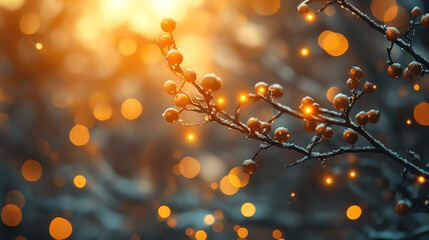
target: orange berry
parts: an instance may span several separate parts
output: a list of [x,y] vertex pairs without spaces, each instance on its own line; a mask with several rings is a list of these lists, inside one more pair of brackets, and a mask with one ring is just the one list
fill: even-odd
[[308,96],[304,97],[301,101],[301,105],[305,106],[303,107],[310,105],[312,105],[314,102],[313,98],[312,98]]
[[309,119],[305,119],[304,122],[304,126],[303,126],[305,131],[311,133],[315,131],[317,123],[316,121]]
[[283,87],[279,84],[272,84],[269,88],[270,93],[271,93],[274,98],[281,98],[279,97],[283,96],[284,91]]
[[264,82],[259,82],[255,84],[255,91],[258,95],[259,94],[265,95],[268,91],[268,84]]
[[374,110],[371,110],[367,112],[368,120],[369,122],[374,124],[378,122],[379,120],[379,116],[380,118],[379,112]]
[[370,82],[366,82],[364,85],[363,89],[365,93],[370,93],[374,92],[375,88],[374,84]]
[[409,74],[411,74],[413,76],[417,76],[421,73],[422,69],[422,67],[420,63],[416,61],[412,61],[408,66],[408,70]]
[[412,9],[411,14],[415,17],[417,17],[421,15],[421,13],[422,13],[420,8],[416,6]]
[[256,170],[257,166],[256,162],[251,159],[249,159],[245,160],[242,164],[242,169],[244,173],[249,174],[253,174]]
[[271,131],[271,124],[267,122],[262,122],[260,126],[259,132],[262,134],[269,134]]
[[171,50],[167,53],[166,58],[166,59],[169,64],[170,65],[175,66],[180,65],[183,61],[183,55],[179,52],[181,51],[175,50]]
[[354,68],[353,66],[349,72],[350,77],[355,81],[359,81],[362,77],[362,71],[360,67],[354,66]]
[[347,85],[350,89],[354,89],[358,86],[359,82],[357,81],[352,80],[354,79],[349,78],[347,81]]
[[171,36],[166,34],[166,35],[161,36],[159,39],[159,45],[164,48],[169,48],[173,45],[174,41]]
[[186,107],[190,100],[188,96],[182,93],[180,93],[176,95],[175,100],[175,105],[181,108],[182,108]]
[[299,13],[302,15],[306,15],[309,11],[309,6],[307,4],[303,3],[301,3],[297,8]]
[[283,143],[284,142],[288,140],[290,136],[289,132],[286,128],[282,127],[280,127],[276,129],[274,133],[274,138],[278,141]]
[[363,125],[367,123],[368,121],[368,117],[366,113],[367,112],[362,111],[358,113],[355,118],[357,123],[360,125]]
[[168,122],[170,123],[174,123],[174,122],[178,121],[179,117],[178,111],[173,108],[168,108],[163,114],[164,119]]
[[175,29],[176,25],[176,23],[174,19],[170,18],[164,18],[161,22],[161,27],[163,31],[167,32],[171,32]]
[[319,124],[316,128],[316,134],[319,136],[323,135],[325,138],[329,138],[332,137],[333,133],[333,129],[330,127],[325,127],[325,125],[323,124]]
[[428,29],[429,29],[429,13],[427,13],[423,16],[422,16],[421,20],[421,24],[423,28]]
[[177,90],[177,86],[175,82],[171,80],[169,80],[165,82],[164,87],[165,91],[169,94],[171,95],[176,94]]
[[398,63],[395,63],[391,64],[388,68],[388,72],[389,76],[393,78],[397,78],[402,75],[402,70],[403,72],[401,65]]
[[260,125],[261,125],[258,119],[258,118],[251,117],[247,122],[247,126],[250,128],[251,132],[254,132],[259,130],[260,129]]
[[344,139],[346,143],[351,145],[353,144],[357,141],[358,137],[358,136],[357,132],[353,131],[352,129],[348,129],[344,132],[343,136],[343,140]]
[[410,82],[413,78],[413,77],[409,72],[407,67],[403,72],[402,77],[408,82]]
[[183,76],[184,74],[184,78],[187,82],[191,82],[191,83],[196,81],[197,77],[197,75],[195,71],[191,70],[184,70]]
[[203,87],[206,91],[214,92],[219,90],[220,89],[222,85],[222,81],[219,77],[212,73],[211,74],[207,74],[202,78],[201,83]]
[[397,29],[398,28],[392,27],[387,27],[385,31],[386,37],[388,40],[394,42],[399,37],[400,33]]
[[396,213],[402,216],[407,215],[407,214],[409,211],[411,203],[409,201],[401,200],[400,200],[395,207],[395,209]]
[[333,104],[336,109],[340,110],[340,111],[345,109],[349,106],[350,102],[348,98],[345,94],[340,93],[336,95],[334,99]]

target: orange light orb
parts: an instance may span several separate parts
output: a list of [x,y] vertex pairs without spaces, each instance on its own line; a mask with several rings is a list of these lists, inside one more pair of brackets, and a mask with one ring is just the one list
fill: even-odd
[[309,50],[307,48],[303,48],[302,50],[301,48],[301,55],[304,56],[308,56],[309,54]]
[[425,178],[423,176],[419,176],[421,177],[418,177],[417,181],[419,182],[417,183],[423,184],[425,182]]

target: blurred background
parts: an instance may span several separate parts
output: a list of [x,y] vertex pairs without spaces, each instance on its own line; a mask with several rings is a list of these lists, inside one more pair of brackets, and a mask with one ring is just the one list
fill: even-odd
[[[286,89],[280,102],[297,109],[303,97],[310,95],[325,108],[332,108],[331,100],[339,92],[347,93],[346,80],[351,66],[360,66],[365,74],[361,82],[370,81],[377,85],[377,92],[363,98],[354,111],[381,109],[380,123],[366,127],[377,138],[404,156],[408,148],[420,154],[422,161],[415,164],[424,167],[429,157],[428,142],[428,106],[429,76],[419,77],[410,82],[387,76],[386,50],[387,42],[383,36],[349,13],[332,4],[319,16],[305,17],[296,13],[297,0],[0,0],[0,206],[1,210],[0,239],[30,240],[37,239],[309,239],[429,239],[428,213],[413,212],[401,217],[393,209],[401,196],[397,191],[403,168],[383,155],[344,155],[328,160],[325,168],[316,160],[291,168],[282,167],[300,158],[297,154],[274,149],[262,152],[257,158],[259,169],[249,178],[239,167],[244,159],[251,158],[261,144],[213,123],[195,128],[185,128],[178,124],[168,124],[161,115],[167,107],[173,107],[173,99],[164,92],[163,85],[169,78],[179,83],[179,79],[167,69],[155,40],[163,34],[159,24],[164,17],[172,17],[179,22],[174,34],[184,57],[183,65],[196,71],[201,76],[212,71],[223,79],[223,87],[215,97],[222,98],[225,109],[233,110],[242,93],[251,92],[256,82],[279,83]],[[416,5],[427,13],[429,2],[414,0],[351,1],[377,21],[405,32],[409,25],[410,11]],[[277,121],[273,127],[286,126],[291,133],[290,141],[305,146],[313,136],[302,130],[302,121],[286,116]],[[405,191],[427,203],[429,184],[409,178]],[[417,27],[411,38],[415,48],[428,58],[429,32]],[[253,115],[267,120],[274,112],[261,102],[244,108],[242,121]],[[334,127],[334,137],[316,148],[320,152],[343,146],[342,129]],[[394,47],[392,58],[406,66],[412,60],[403,50]],[[182,114],[181,118],[188,122],[198,122],[203,116]],[[314,12],[322,3],[314,3],[309,6]],[[361,139],[357,145],[369,144]]]

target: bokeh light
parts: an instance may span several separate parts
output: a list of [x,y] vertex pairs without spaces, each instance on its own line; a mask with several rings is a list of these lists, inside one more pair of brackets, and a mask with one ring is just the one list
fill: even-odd
[[195,158],[189,157],[185,157],[180,161],[179,166],[180,173],[186,178],[190,178],[189,179],[196,177],[199,174],[200,170],[200,166],[199,162]]
[[21,209],[17,206],[13,204],[7,204],[2,208],[1,215],[1,219],[3,223],[7,226],[11,226],[12,227],[16,226],[21,222],[22,218],[22,216]]
[[347,216],[350,220],[355,220],[359,218],[361,216],[362,212],[361,208],[359,206],[355,205],[348,207],[346,214]]
[[42,168],[41,164],[37,161],[32,159],[27,159],[23,164],[21,168],[21,173],[24,179],[28,181],[29,182],[33,182],[37,181],[41,178],[42,174]]
[[136,99],[131,98],[126,100],[122,103],[121,110],[121,112],[124,118],[129,119],[127,120],[132,120],[136,119],[141,115],[142,111],[142,106],[140,102]]
[[161,205],[158,209],[158,214],[161,218],[165,218],[164,219],[169,217],[171,213],[171,211],[169,207],[164,205],[162,207]]
[[69,134],[69,138],[72,143],[77,146],[82,146],[88,143],[90,137],[88,128],[82,125],[77,124],[71,129]]
[[429,125],[429,103],[425,102],[422,102],[415,106],[414,111],[414,118],[420,125],[427,126]]
[[79,188],[83,188],[86,184],[86,179],[85,177],[81,175],[77,175],[77,177],[76,175],[73,181],[76,187]]
[[72,227],[71,223],[67,220],[63,218],[59,217],[55,217],[51,222],[49,228],[49,232],[52,238],[53,238],[57,240],[62,240],[68,238],[72,233]]
[[256,210],[255,206],[252,203],[248,202],[246,203],[244,203],[241,208],[241,212],[243,216],[247,217],[251,217],[255,214]]

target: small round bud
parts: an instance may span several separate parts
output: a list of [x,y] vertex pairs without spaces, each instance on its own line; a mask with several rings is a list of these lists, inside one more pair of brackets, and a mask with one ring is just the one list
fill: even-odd
[[168,122],[170,123],[174,123],[174,122],[178,121],[179,117],[178,111],[173,108],[168,108],[163,114],[164,119]]
[[422,16],[421,20],[421,24],[423,28],[428,29],[429,29],[429,13],[427,13],[423,16]]
[[389,76],[393,78],[397,78],[402,75],[402,70],[403,72],[401,65],[398,63],[395,63],[391,64],[388,68],[388,72]]
[[177,93],[177,86],[175,82],[171,80],[169,80],[165,82],[164,87],[165,91],[169,94],[172,95]]
[[221,87],[222,85],[222,81],[219,77],[212,73],[208,74],[207,74],[202,78],[201,83],[202,87],[207,91],[212,92],[218,91]]
[[374,110],[371,110],[367,112],[368,120],[369,122],[374,124],[378,122],[379,120],[379,116],[380,118],[379,112]]
[[196,81],[197,77],[197,75],[195,71],[191,70],[184,70],[183,76],[184,74],[184,78],[187,82],[191,82],[191,83]]
[[288,140],[290,136],[289,132],[286,128],[282,127],[280,127],[276,129],[274,133],[274,138],[278,141],[283,143],[284,142]]
[[409,72],[407,67],[403,72],[402,77],[408,82],[410,82],[413,78],[413,77]]
[[396,29],[398,28],[392,27],[387,27],[385,32],[386,36],[386,37],[388,40],[393,42],[396,41],[400,34],[400,32]]
[[268,91],[268,84],[264,82],[259,82],[255,84],[255,92],[259,94],[265,95]]
[[297,8],[299,13],[302,15],[306,15],[309,11],[309,6],[307,4],[303,3],[301,3]]
[[344,132],[343,137],[346,143],[351,145],[355,143],[356,143],[356,142],[358,138],[358,136],[357,132],[356,132],[351,129],[348,129]]
[[188,96],[182,93],[180,93],[176,95],[175,100],[175,105],[181,108],[182,108],[186,107],[189,103],[189,101],[190,101]]
[[262,122],[260,126],[259,132],[262,134],[269,134],[271,131],[271,124],[267,122]]
[[417,17],[421,15],[421,13],[422,13],[420,8],[416,6],[412,9],[411,14],[415,17]]
[[252,118],[248,118],[250,119],[248,120],[246,125],[250,128],[251,132],[254,132],[259,130],[260,128],[261,123],[259,122],[258,118],[250,117]]
[[357,81],[352,80],[354,79],[349,78],[347,81],[347,85],[350,89],[354,89],[358,86],[359,82]]
[[411,203],[408,201],[404,200],[400,200],[395,207],[395,209],[396,213],[402,216],[407,215],[411,206]]
[[173,44],[174,42],[170,35],[166,35],[168,34],[161,36],[159,39],[159,45],[163,48],[170,48]]
[[304,97],[301,101],[301,105],[305,106],[312,105],[314,102],[313,98],[312,98],[308,96]]
[[322,133],[323,137],[327,138],[331,138],[333,135],[333,129],[330,127],[326,127],[323,131]]
[[374,92],[375,88],[375,85],[374,84],[370,82],[366,82],[364,85],[363,89],[365,93],[370,93]]
[[358,113],[355,118],[356,118],[356,121],[359,125],[363,125],[367,123],[368,121],[368,117],[366,113],[367,112],[362,111]]
[[171,32],[175,29],[176,25],[176,23],[174,19],[170,18],[164,18],[161,22],[161,27],[164,32]]
[[270,86],[269,89],[270,92],[274,98],[281,98],[279,97],[283,96],[284,91],[282,86],[279,84],[274,84]]
[[306,119],[304,120],[304,124],[303,126],[305,131],[311,133],[315,131],[317,123],[316,121],[310,119]]
[[171,50],[167,53],[166,58],[166,59],[169,65],[175,66],[180,65],[183,61],[183,55],[179,52],[181,51],[175,50]]
[[350,103],[348,97],[344,94],[340,93],[336,95],[334,99],[333,104],[335,108],[341,111],[342,110],[346,109],[349,105]]
[[362,71],[360,67],[354,66],[354,68],[353,66],[349,72],[350,77],[355,81],[359,81],[362,77]]
[[245,160],[242,164],[242,169],[244,173],[249,174],[249,175],[254,173],[256,170],[257,166],[256,162],[251,159],[249,159]]
[[323,135],[322,134],[323,129],[325,128],[325,124],[318,124],[315,131],[316,131],[316,135],[319,136]]
[[417,76],[421,73],[422,69],[422,67],[420,63],[416,61],[412,61],[408,66],[408,70],[409,74],[411,74],[413,76]]

